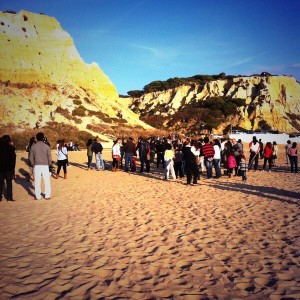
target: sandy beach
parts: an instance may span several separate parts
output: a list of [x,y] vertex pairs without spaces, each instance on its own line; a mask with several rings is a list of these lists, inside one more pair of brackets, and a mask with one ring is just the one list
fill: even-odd
[[[249,171],[247,183],[243,183],[241,177],[207,180],[203,175],[197,186],[187,186],[182,181],[163,181],[163,170],[152,165],[150,174],[86,170],[86,151],[70,152],[69,157],[71,165],[68,169],[68,180],[51,178],[52,192],[51,200],[34,201],[34,184],[25,180],[27,152],[17,152],[16,181],[13,186],[15,202],[8,202],[4,198],[0,204],[0,299],[215,299],[300,299],[300,226],[299,215],[300,195],[299,174],[291,174],[285,162],[283,146],[279,145],[281,153],[273,172]],[[111,161],[110,149],[103,154],[108,167]]]

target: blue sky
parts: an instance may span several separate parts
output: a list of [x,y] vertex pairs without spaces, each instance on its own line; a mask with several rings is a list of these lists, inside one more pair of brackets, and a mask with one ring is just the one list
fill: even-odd
[[85,62],[90,63],[95,61],[109,77],[121,95],[130,90],[141,89],[153,80],[165,80],[172,77],[187,77],[199,74],[218,74],[222,72],[235,75],[249,75],[265,71],[277,75],[285,74],[294,76],[300,82],[300,0],[254,0],[250,1],[230,0],[107,0],[0,0],[0,10],[11,10],[18,11],[22,9],[37,13],[44,13],[57,19],[61,25],[72,37],[78,51]]

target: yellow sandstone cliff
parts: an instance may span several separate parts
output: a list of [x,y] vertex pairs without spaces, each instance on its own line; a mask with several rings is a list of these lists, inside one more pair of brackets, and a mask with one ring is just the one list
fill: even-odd
[[238,108],[237,114],[226,118],[214,131],[221,133],[223,129],[231,123],[234,126],[239,126],[249,130],[253,130],[260,129],[259,123],[263,120],[267,124],[274,130],[288,133],[300,131],[300,84],[293,77],[285,76],[272,76],[268,75],[260,76],[256,75],[245,77],[231,77],[208,82],[203,85],[193,83],[189,84],[185,84],[175,88],[162,91],[147,93],[138,98],[132,98],[132,102],[130,106],[134,111],[143,115],[154,115],[164,117],[165,123],[169,126],[169,119],[176,118],[176,114],[184,108],[201,106],[201,102],[214,98],[220,97],[226,101],[229,99],[245,99],[245,105]]
[[118,97],[117,91],[109,79],[95,62],[89,65],[84,62],[77,51],[70,35],[62,29],[56,18],[36,14],[25,11],[21,11],[17,14],[7,13],[0,13],[0,20],[1,62],[0,77],[2,81],[9,81],[12,83],[43,83],[52,84],[71,83],[83,87],[107,98],[114,99]]
[[116,89],[108,77],[96,63],[86,64],[80,56],[70,35],[63,30],[56,19],[42,14],[36,14],[25,11],[21,11],[17,13],[0,12],[0,116],[2,125],[13,124],[21,128],[34,127],[37,121],[42,126],[48,126],[50,122],[64,123],[92,133],[100,133],[99,124],[116,127],[120,125],[120,112],[122,112],[122,123],[132,127],[137,125],[147,128],[151,128],[139,120],[139,117],[126,106],[119,97]]

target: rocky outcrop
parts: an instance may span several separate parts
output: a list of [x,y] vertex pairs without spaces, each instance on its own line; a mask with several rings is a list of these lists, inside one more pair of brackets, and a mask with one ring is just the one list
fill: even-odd
[[[170,128],[170,124],[176,124],[171,120],[178,117],[179,112],[189,109],[190,117],[193,118],[193,109],[196,114],[201,114],[201,108],[206,107],[206,102],[213,99],[220,99],[225,102],[233,101],[236,99],[240,99],[244,100],[244,104],[237,107],[235,112],[229,115],[225,114],[213,131],[221,133],[229,124],[251,130],[261,129],[262,125],[267,126],[271,129],[283,132],[295,132],[300,130],[300,84],[293,77],[285,76],[275,76],[266,75],[262,76],[236,77],[229,76],[222,79],[207,82],[203,85],[195,83],[182,85],[177,88],[145,94],[138,98],[132,98],[131,108],[143,117],[154,115],[164,117],[164,124]],[[206,109],[203,113],[204,118],[209,113],[214,114],[215,110],[210,111]],[[198,122],[206,124],[202,120],[200,115]],[[180,129],[177,125],[176,130]]]
[[1,124],[13,124],[21,128],[34,127],[36,122],[45,127],[50,122],[65,123],[96,134],[103,128],[123,125],[134,126],[150,127],[139,120],[139,116],[134,113],[120,100],[116,89],[110,80],[96,63],[86,64],[80,56],[70,35],[63,30],[56,19],[42,14],[36,14],[25,11],[21,11],[17,13],[9,12],[0,12],[0,96],[0,110]]

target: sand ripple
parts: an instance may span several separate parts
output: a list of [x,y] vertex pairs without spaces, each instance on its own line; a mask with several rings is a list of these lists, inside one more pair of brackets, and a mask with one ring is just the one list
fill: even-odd
[[[187,187],[180,182],[164,182],[160,171],[156,169],[149,175],[86,171],[72,165],[67,180],[52,180],[53,195],[50,201],[34,201],[24,187],[25,183],[18,179],[20,183],[14,185],[16,203],[0,202],[0,299],[219,299],[300,299],[299,259],[300,255],[299,212],[299,178],[289,174],[258,172],[244,185],[239,178],[208,181],[202,178],[198,186]],[[85,162],[85,153],[71,153],[70,161],[79,164]]]

